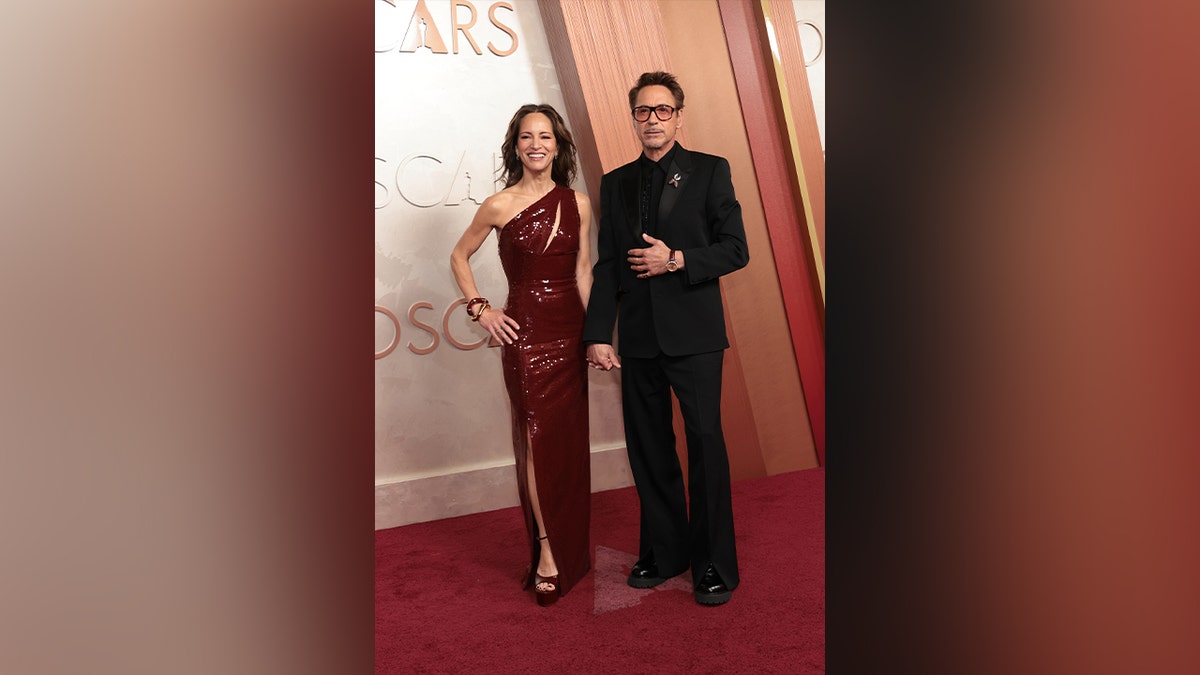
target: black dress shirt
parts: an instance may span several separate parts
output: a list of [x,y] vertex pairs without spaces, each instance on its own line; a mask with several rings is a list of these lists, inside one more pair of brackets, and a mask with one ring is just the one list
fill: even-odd
[[641,198],[640,211],[643,231],[658,238],[658,211],[669,170],[675,154],[679,146],[675,143],[670,150],[661,158],[657,161],[650,160],[644,153],[639,159],[641,190]]

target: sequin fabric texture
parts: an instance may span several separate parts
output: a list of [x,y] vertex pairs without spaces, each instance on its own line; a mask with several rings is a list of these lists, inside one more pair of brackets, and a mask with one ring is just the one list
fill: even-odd
[[500,230],[498,250],[510,286],[505,312],[519,323],[515,344],[502,346],[504,377],[512,409],[514,449],[521,503],[530,540],[531,564],[536,567],[539,547],[527,482],[527,462],[533,458],[539,500],[548,538],[558,569],[561,592],[566,593],[589,569],[590,474],[586,359],[581,337],[585,312],[575,278],[581,222],[573,190],[558,186],[517,215]]

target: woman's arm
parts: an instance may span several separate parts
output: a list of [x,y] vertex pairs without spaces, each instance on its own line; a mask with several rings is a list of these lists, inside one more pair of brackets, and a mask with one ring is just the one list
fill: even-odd
[[[476,252],[496,225],[498,210],[493,196],[486,199],[477,211],[472,221],[451,252],[451,268],[457,283],[465,298],[470,299],[480,297],[469,262],[470,257]],[[516,332],[520,327],[515,320],[505,314],[501,308],[491,307],[480,311],[478,322],[496,339],[510,344],[516,339]]]
[[576,268],[576,281],[581,300],[584,308],[588,306],[593,277],[591,256],[590,252],[592,215],[590,201],[586,195],[577,192],[575,193],[580,219],[579,250],[577,255]]

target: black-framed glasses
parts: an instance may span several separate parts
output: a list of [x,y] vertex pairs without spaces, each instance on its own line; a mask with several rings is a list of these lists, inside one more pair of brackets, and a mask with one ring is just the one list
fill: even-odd
[[666,105],[659,105],[653,108],[646,106],[639,106],[632,109],[633,117],[639,122],[645,122],[649,120],[652,110],[659,121],[666,121],[671,119],[677,109],[674,107]]

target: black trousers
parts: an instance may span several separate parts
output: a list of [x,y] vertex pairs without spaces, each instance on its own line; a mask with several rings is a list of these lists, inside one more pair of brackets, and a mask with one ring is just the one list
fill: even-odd
[[[698,581],[710,562],[731,590],[739,581],[732,512],[729,465],[720,417],[721,382],[724,351],[675,357],[660,354],[652,358],[622,357],[622,385],[625,431],[629,460],[641,506],[639,555],[643,557],[652,551],[661,575],[676,575],[691,565],[693,581]],[[681,468],[675,449],[671,399],[672,389],[679,401],[686,434],[690,495],[685,495]]]

